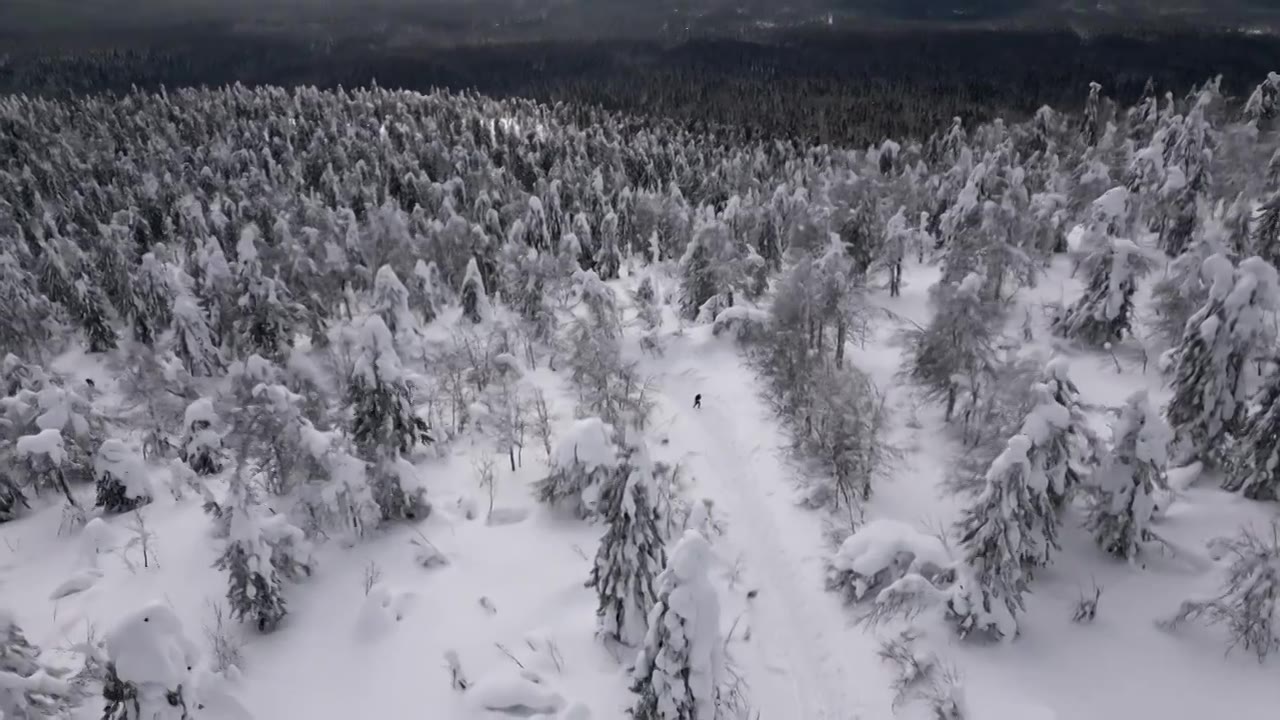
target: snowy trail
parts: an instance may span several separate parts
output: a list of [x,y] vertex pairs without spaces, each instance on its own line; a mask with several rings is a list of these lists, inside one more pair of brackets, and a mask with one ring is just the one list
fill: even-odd
[[[884,673],[875,655],[875,640],[852,626],[838,600],[823,589],[824,553],[820,516],[797,507],[775,421],[757,393],[757,379],[734,349],[704,335],[692,335],[678,357],[658,361],[666,369],[658,384],[663,393],[657,406],[657,429],[670,437],[669,451],[695,481],[693,495],[713,499],[717,516],[727,522],[726,534],[716,544],[728,568],[741,560],[743,577],[735,598],[725,598],[727,622],[736,614],[736,603],[746,602],[745,618],[752,634],[750,642],[732,649],[751,686],[751,699],[762,720],[866,720],[891,717]],[[692,399],[697,393],[703,394],[703,410],[692,410]],[[759,590],[755,599],[743,600],[749,589]]]

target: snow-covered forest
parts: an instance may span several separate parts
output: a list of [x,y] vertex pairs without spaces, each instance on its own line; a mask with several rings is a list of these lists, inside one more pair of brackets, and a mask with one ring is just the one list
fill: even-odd
[[1268,718],[1280,707],[1280,280],[1280,73],[1241,98],[1225,96],[1218,78],[1193,88],[1147,89],[1132,107],[1113,102],[1102,84],[1080,88],[1077,108],[1042,108],[1027,122],[951,123],[921,141],[898,139],[863,148],[767,139],[759,134],[467,93],[226,87],[69,98],[0,96],[0,719],[344,718],[636,720],[963,720]]

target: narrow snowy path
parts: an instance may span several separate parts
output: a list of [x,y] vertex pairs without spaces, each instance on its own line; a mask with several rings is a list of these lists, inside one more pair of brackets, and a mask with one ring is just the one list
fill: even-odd
[[[798,508],[776,421],[758,394],[758,380],[731,344],[700,329],[674,342],[668,356],[649,363],[660,392],[655,415],[655,434],[670,438],[661,455],[680,464],[686,476],[695,479],[689,493],[713,500],[716,517],[724,521],[727,531],[715,542],[729,574],[741,573],[725,600],[726,622],[731,622],[746,603],[730,650],[751,686],[751,701],[763,720],[871,720],[891,717],[886,678],[877,658],[874,638],[853,627],[836,597],[824,591],[824,549],[820,515]],[[695,394],[703,395],[703,409],[691,409]],[[745,628],[750,628],[750,640],[740,644]],[[754,599],[745,599],[749,589],[758,591]]]

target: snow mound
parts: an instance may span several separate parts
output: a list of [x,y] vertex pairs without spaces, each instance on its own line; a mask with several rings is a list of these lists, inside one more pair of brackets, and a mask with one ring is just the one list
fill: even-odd
[[197,647],[185,636],[182,623],[172,609],[158,602],[154,602],[122,619],[106,638],[106,650],[121,680],[139,685],[152,685],[171,689],[183,684],[191,669],[196,664],[199,655]]
[[67,456],[63,442],[63,437],[59,430],[50,428],[43,430],[37,434],[20,437],[16,444],[16,450],[19,457],[45,456],[56,465],[60,465],[65,461]]
[[1178,491],[1187,489],[1198,480],[1203,471],[1203,464],[1199,461],[1182,467],[1169,468],[1166,473],[1167,481],[1171,488]]
[[90,568],[79,571],[57,586],[49,596],[51,600],[56,600],[83,592],[92,587],[102,578],[103,574],[100,570]]
[[184,415],[184,426],[190,428],[194,423],[201,422],[205,422],[211,425],[216,424],[217,420],[217,416],[211,398],[199,398],[187,406]]
[[81,552],[90,565],[96,564],[97,556],[112,549],[115,545],[115,530],[101,518],[93,518],[83,527],[80,538]]
[[716,337],[727,333],[739,341],[748,341],[761,335],[769,321],[769,314],[762,310],[740,306],[735,306],[723,310],[715,316],[712,332]]
[[517,717],[527,718],[542,715],[554,716],[565,704],[563,697],[548,687],[538,675],[528,672],[503,671],[480,680],[468,692],[469,699],[477,709]]
[[617,465],[617,448],[613,440],[613,427],[597,417],[577,420],[568,430],[554,449],[552,456],[552,468],[567,469],[581,463],[589,472],[599,467],[613,467]]
[[384,635],[405,618],[414,607],[418,597],[416,593],[396,591],[381,583],[371,588],[360,608],[357,621],[357,631],[362,638],[375,639]]

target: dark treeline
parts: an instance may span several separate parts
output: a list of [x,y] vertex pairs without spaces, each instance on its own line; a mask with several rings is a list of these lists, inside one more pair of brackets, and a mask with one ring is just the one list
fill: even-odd
[[1135,102],[1149,77],[1158,89],[1181,93],[1210,74],[1224,75],[1223,93],[1238,95],[1273,67],[1280,52],[1280,39],[1262,36],[1181,33],[1145,37],[1109,36],[1087,39],[1065,32],[922,31],[881,33],[790,31],[767,43],[708,38],[674,45],[629,41],[506,44],[463,48],[393,48],[365,42],[316,43],[193,28],[170,36],[167,46],[52,56],[16,54],[0,59],[0,92],[63,95],[231,83],[359,87],[372,83],[396,89],[473,88],[492,95],[595,104],[614,110],[661,115],[700,124],[733,124],[751,133],[859,145],[890,137],[923,137],[955,116],[972,123],[996,116],[1027,117],[1043,104],[1065,109],[1079,106],[1078,89],[1096,80],[1119,102]]

